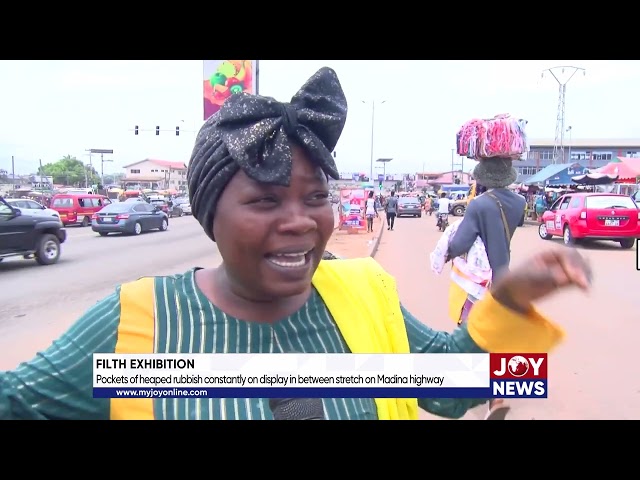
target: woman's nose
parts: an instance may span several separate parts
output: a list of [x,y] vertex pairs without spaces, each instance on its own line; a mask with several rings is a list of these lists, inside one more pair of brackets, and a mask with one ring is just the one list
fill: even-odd
[[310,209],[304,206],[294,206],[296,207],[284,208],[282,211],[282,217],[278,229],[280,233],[303,234],[316,229],[317,227],[317,223],[311,214]]

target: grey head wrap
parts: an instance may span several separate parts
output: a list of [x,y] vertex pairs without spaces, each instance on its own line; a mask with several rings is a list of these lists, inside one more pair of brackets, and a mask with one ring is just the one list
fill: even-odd
[[503,188],[508,186],[516,181],[518,174],[516,169],[512,165],[512,160],[508,158],[493,157],[480,160],[473,171],[473,176],[478,183],[484,187],[489,188]]
[[242,93],[232,95],[225,101],[220,110],[206,121],[198,134],[187,172],[187,179],[192,212],[210,238],[215,241],[213,234],[213,222],[217,204],[224,189],[235,174],[241,170],[249,177],[260,183],[283,186],[290,186],[292,166],[290,140],[300,145],[314,162],[330,177],[338,180],[339,176],[332,153],[345,125],[347,113],[347,101],[336,74],[332,69],[325,67],[314,74],[293,97],[290,103],[281,103],[272,98]]

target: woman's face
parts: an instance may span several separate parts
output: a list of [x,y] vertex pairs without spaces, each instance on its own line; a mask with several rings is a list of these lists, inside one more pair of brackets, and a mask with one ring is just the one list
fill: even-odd
[[243,297],[256,300],[267,300],[302,294],[308,289],[334,227],[334,216],[332,206],[328,199],[328,186],[325,174],[310,162],[305,152],[297,146],[292,146],[292,167],[290,187],[264,185],[252,180],[242,172],[236,174],[225,189],[218,203],[213,226],[214,234],[227,276],[233,283],[236,291],[240,290]]

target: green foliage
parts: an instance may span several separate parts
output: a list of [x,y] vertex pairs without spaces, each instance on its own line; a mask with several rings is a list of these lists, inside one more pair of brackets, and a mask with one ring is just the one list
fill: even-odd
[[48,176],[53,177],[53,184],[62,184],[70,186],[85,185],[85,179],[88,179],[88,185],[99,183],[100,179],[97,171],[71,155],[67,155],[56,162],[44,164],[39,171],[39,175]]

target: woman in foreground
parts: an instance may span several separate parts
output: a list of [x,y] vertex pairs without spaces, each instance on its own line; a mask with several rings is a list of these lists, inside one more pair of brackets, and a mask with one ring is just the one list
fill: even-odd
[[[324,67],[285,105],[268,98],[242,94],[231,96],[219,112],[207,121],[198,136],[189,167],[188,178],[193,215],[216,245],[224,262],[215,269],[194,268],[180,275],[146,278],[119,286],[114,293],[91,308],[47,350],[14,370],[0,374],[0,419],[272,419],[266,399],[93,399],[92,353],[346,353],[350,352],[379,353],[547,352],[559,344],[563,331],[535,311],[531,302],[570,285],[588,289],[590,271],[578,254],[569,249],[537,255],[524,268],[507,273],[488,295],[474,306],[467,323],[450,333],[435,331],[413,317],[399,302],[394,280],[373,259],[321,260],[335,224],[326,177],[339,178],[332,154],[346,121],[347,104],[335,72]],[[418,406],[438,416],[458,418],[487,399],[324,399],[327,419],[416,419]]]

